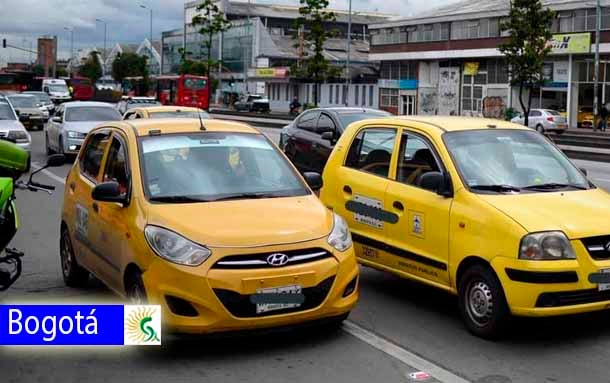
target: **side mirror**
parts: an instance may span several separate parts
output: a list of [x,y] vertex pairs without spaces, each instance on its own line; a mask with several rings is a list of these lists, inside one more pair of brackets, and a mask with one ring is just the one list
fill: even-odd
[[440,195],[449,198],[453,196],[453,190],[451,180],[448,174],[439,172],[429,172],[422,175],[419,181],[419,185],[421,188],[435,192]]
[[57,116],[53,116],[55,117],[52,117],[52,122],[56,123],[60,123],[62,122],[61,117]]
[[92,198],[97,201],[106,202],[114,202],[119,203],[124,205],[127,201],[127,196],[123,193],[121,193],[119,184],[115,181],[111,181],[98,184],[92,191]]
[[56,154],[48,157],[45,167],[56,167],[63,166],[65,163],[65,156],[61,154]]
[[321,138],[329,141],[334,145],[336,142],[335,136],[335,132],[331,130],[330,131],[326,131],[321,134]]
[[306,179],[305,180],[309,186],[313,191],[317,191],[321,189],[323,186],[323,182],[322,178],[320,174],[315,172],[304,172],[302,176]]

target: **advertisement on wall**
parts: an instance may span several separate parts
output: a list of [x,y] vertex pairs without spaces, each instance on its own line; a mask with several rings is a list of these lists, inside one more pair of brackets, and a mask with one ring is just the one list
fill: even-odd
[[557,54],[570,54],[589,53],[591,45],[591,33],[571,33],[569,34],[555,34],[548,42],[552,49],[552,53]]

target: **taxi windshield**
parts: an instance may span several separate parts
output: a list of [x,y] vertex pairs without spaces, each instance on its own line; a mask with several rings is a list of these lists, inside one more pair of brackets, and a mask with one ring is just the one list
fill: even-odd
[[581,173],[556,147],[552,145],[538,132],[523,130],[495,130],[489,129],[451,132],[444,135],[444,141],[465,184],[473,191],[496,192],[539,192],[552,191],[560,189],[589,189],[589,183]]
[[196,133],[173,134],[143,137],[140,141],[143,181],[147,197],[152,201],[172,203],[204,202],[237,199],[269,198],[307,195],[309,192],[289,164],[262,135],[235,133],[204,132]]

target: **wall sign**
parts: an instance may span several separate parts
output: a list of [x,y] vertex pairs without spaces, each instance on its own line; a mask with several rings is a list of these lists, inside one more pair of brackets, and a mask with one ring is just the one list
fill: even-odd
[[587,33],[556,34],[548,42],[552,49],[552,53],[557,54],[584,53],[589,53],[591,46],[591,34],[587,32]]

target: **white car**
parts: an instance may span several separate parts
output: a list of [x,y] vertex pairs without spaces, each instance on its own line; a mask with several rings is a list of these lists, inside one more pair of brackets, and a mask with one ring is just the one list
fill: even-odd
[[129,110],[134,108],[155,106],[159,106],[162,104],[153,97],[124,97],[117,105],[118,112],[123,115]]
[[44,79],[42,83],[42,90],[49,95],[53,102],[58,103],[66,102],[71,100],[71,95],[69,89],[65,80],[61,79]]
[[[528,120],[528,127],[536,130],[541,133],[552,131],[561,134],[568,128],[567,119],[561,115],[558,111],[549,109],[531,109]],[[523,115],[519,115],[510,120],[511,122],[525,125]]]
[[31,148],[31,137],[19,119],[9,100],[4,97],[5,96],[0,95],[0,137],[5,138],[16,143],[20,147],[30,152]]
[[101,102],[78,102],[69,102],[59,105],[55,114],[49,121],[45,133],[45,142],[47,154],[57,153],[66,154],[77,154],[88,132],[101,123],[107,121],[118,121],[123,119],[112,104]]

